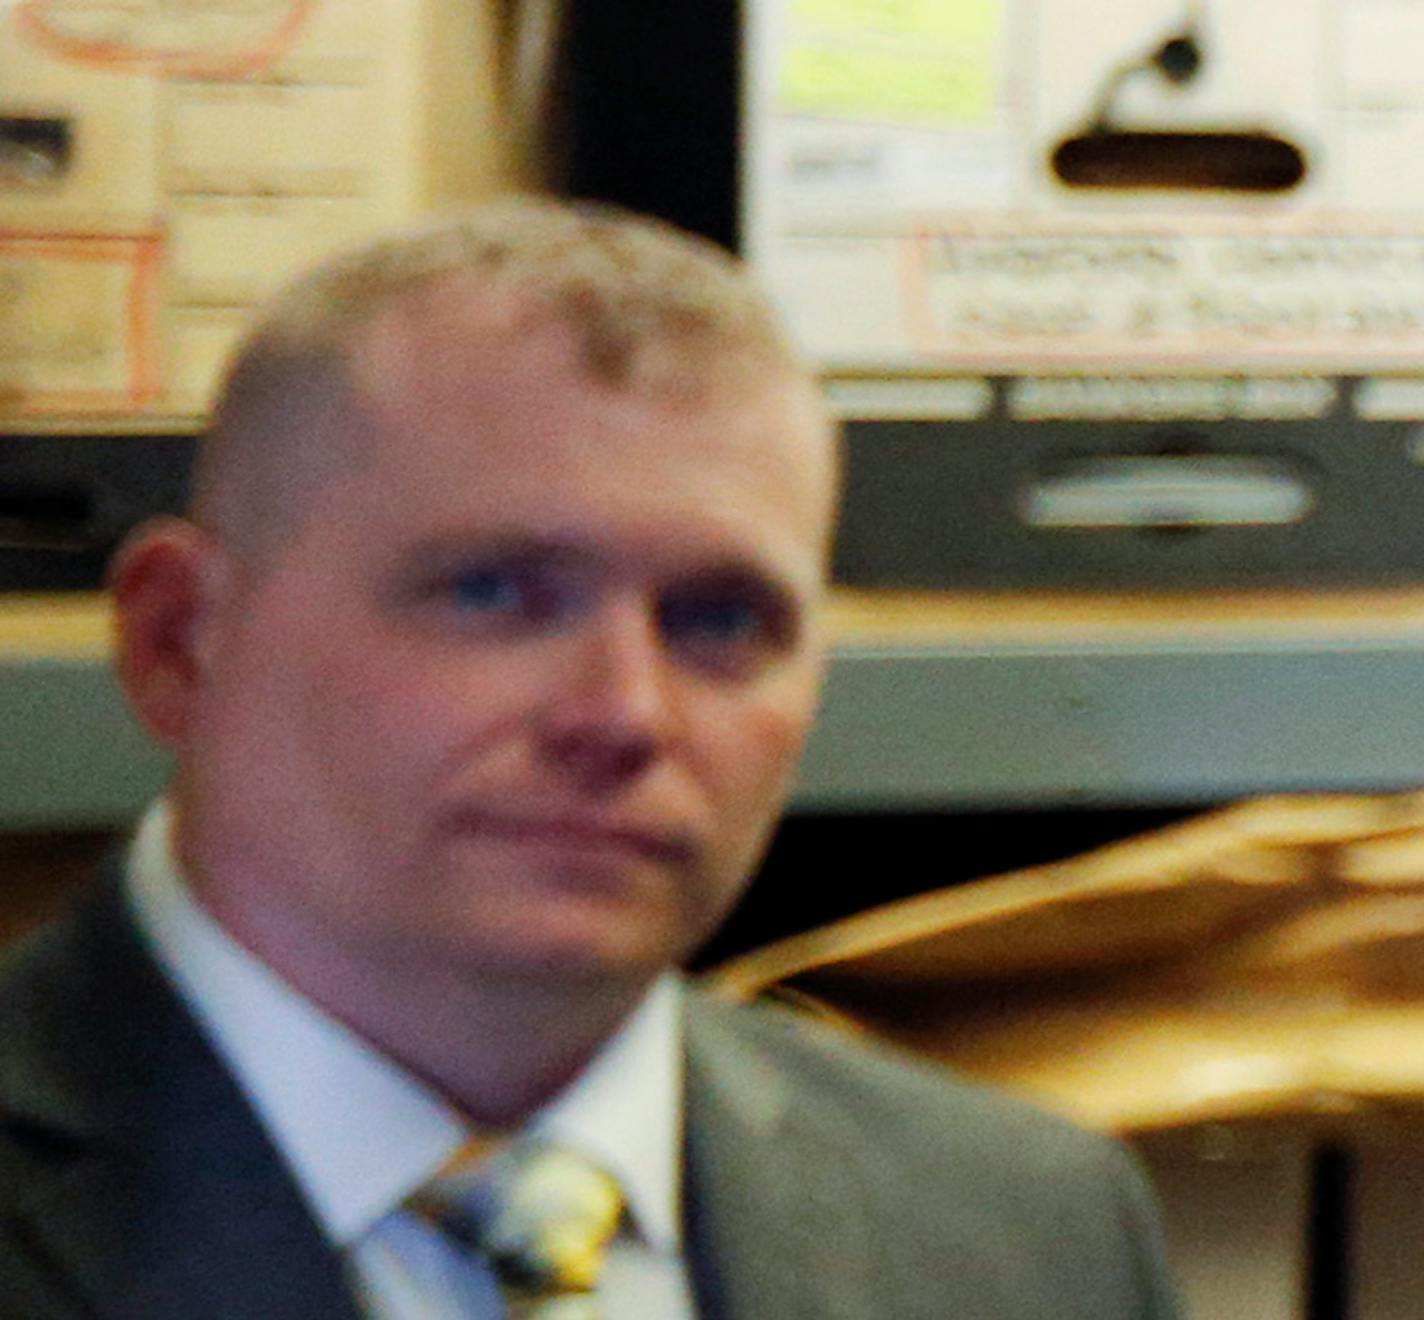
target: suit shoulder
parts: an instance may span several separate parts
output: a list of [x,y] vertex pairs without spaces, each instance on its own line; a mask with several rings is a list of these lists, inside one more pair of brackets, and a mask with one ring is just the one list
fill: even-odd
[[[734,1113],[738,1133],[764,1135],[770,1148],[791,1132],[815,1133],[815,1147],[857,1186],[866,1230],[879,1236],[885,1251],[900,1262],[896,1277],[937,1280],[932,1295],[978,1297],[985,1305],[973,1313],[1027,1317],[1171,1317],[1175,1310],[1156,1208],[1143,1172],[1123,1145],[1017,1098],[883,1046],[844,1035],[779,1007],[731,1007],[691,996],[688,1017],[689,1099],[711,1092],[719,1114]],[[901,1314],[918,1314],[907,1300]]]
[[958,1146],[969,1131],[980,1150],[985,1140],[997,1138],[1011,1151],[1023,1152],[1025,1140],[1031,1142],[1033,1155],[1041,1157],[1047,1149],[1061,1149],[1063,1159],[1076,1151],[1088,1159],[1100,1158],[1102,1148],[1116,1143],[1082,1130],[1065,1119],[997,1089],[963,1077],[948,1066],[936,1065],[867,1038],[847,1035],[777,1005],[736,1006],[690,995],[689,1018],[693,1036],[711,1037],[716,1047],[737,1051],[745,1068],[763,1070],[765,1084],[794,1087],[799,1103],[811,1098],[858,1117],[868,1127],[893,1121],[947,1134]]

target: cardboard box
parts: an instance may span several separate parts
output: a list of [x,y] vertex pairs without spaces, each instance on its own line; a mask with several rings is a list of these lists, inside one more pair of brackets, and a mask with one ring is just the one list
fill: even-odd
[[79,418],[98,432],[141,431],[186,418],[199,430],[221,364],[251,310],[285,277],[329,252],[446,203],[481,195],[499,187],[507,169],[497,119],[496,4],[421,0],[270,0],[269,4],[113,5],[94,0],[0,0],[0,277],[12,295],[0,301],[0,426],[14,433]]

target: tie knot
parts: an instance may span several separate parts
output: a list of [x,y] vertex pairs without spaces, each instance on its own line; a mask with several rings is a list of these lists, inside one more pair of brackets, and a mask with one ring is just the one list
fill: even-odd
[[589,1294],[596,1288],[607,1250],[622,1217],[623,1199],[615,1179],[579,1153],[543,1141],[520,1140],[481,1158],[457,1159],[415,1194],[410,1205],[452,1238],[485,1258],[509,1300],[525,1305],[572,1294]]

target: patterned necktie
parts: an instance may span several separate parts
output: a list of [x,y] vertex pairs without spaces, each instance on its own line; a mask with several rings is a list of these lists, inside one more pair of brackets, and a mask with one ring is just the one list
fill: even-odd
[[595,1292],[609,1246],[622,1217],[623,1199],[614,1178],[578,1154],[546,1142],[523,1139],[489,1153],[488,1143],[473,1142],[410,1199],[411,1207],[454,1240],[479,1255],[497,1278],[510,1316],[522,1320],[604,1320]]

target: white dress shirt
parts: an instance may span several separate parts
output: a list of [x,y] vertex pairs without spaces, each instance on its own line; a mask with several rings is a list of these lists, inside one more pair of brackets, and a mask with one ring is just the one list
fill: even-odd
[[[488,1271],[402,1205],[460,1146],[470,1132],[450,1104],[313,1003],[232,939],[189,893],[174,862],[167,805],[160,800],[144,816],[130,852],[127,895],[137,921],[160,963],[247,1095],[326,1235],[347,1262],[359,1297],[373,1320],[477,1320],[503,1314]],[[573,1085],[530,1120],[528,1127],[585,1153],[619,1178],[634,1226],[616,1240],[600,1292],[607,1314],[634,1320],[691,1320],[694,1315],[682,1242],[680,1197],[682,1088],[678,978],[670,975],[657,982],[639,1008]]]

